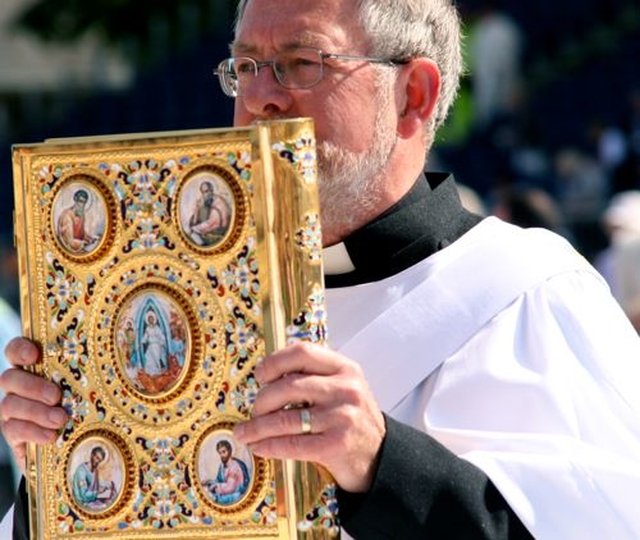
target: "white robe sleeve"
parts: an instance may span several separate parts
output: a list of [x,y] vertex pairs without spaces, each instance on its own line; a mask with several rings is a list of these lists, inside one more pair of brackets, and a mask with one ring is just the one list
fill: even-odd
[[524,294],[491,321],[438,369],[428,380],[393,411],[391,415],[427,432],[455,453],[485,471],[536,538],[624,539],[640,537],[640,341],[599,276],[587,270],[554,277],[543,285]]

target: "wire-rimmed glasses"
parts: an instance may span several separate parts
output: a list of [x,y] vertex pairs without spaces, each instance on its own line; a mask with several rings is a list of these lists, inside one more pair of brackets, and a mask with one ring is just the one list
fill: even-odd
[[325,60],[332,59],[394,65],[406,64],[410,60],[388,59],[356,55],[326,53],[321,50],[310,48],[298,48],[277,53],[272,60],[264,61],[259,61],[247,56],[240,56],[228,58],[222,61],[214,72],[218,77],[223,91],[227,96],[232,97],[242,96],[245,90],[258,75],[260,68],[270,66],[279,84],[288,89],[307,89],[319,83],[323,79]]

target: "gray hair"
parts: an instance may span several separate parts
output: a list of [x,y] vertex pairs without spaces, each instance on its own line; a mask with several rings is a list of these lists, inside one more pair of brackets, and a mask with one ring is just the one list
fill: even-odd
[[[357,0],[361,25],[369,37],[370,50],[366,53],[373,56],[397,59],[405,59],[425,57],[435,62],[441,73],[441,91],[432,121],[434,129],[438,128],[445,120],[458,92],[463,66],[461,47],[462,38],[460,17],[453,0]],[[236,34],[242,16],[249,0],[239,0],[236,22]]]

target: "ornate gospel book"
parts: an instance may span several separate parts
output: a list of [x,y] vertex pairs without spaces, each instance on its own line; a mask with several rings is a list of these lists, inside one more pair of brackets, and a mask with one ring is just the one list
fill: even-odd
[[24,333],[42,345],[42,360],[34,371],[60,385],[69,420],[53,444],[29,447],[27,469],[32,537],[45,540],[243,538],[332,538],[339,533],[334,483],[324,471],[310,463],[268,460],[255,455],[233,437],[233,425],[249,416],[258,387],[252,371],[262,357],[296,339],[325,343],[326,329],[314,133],[311,119],[263,122],[252,127],[49,140],[40,144],[14,145],[15,233],[20,266],[21,307]]

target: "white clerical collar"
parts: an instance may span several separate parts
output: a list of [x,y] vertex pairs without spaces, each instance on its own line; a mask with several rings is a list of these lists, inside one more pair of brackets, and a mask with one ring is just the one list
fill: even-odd
[[343,242],[324,248],[323,249],[323,266],[325,275],[334,275],[345,274],[354,271],[355,267]]

